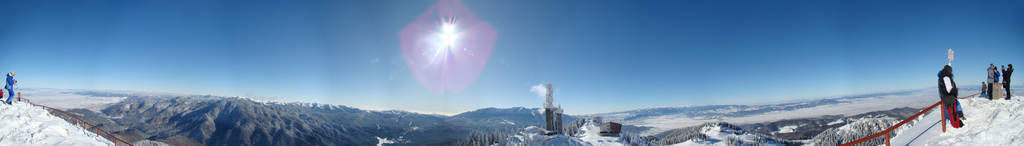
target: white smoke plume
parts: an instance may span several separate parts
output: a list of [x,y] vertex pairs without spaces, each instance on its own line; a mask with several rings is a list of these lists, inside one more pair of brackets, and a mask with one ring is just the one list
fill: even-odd
[[544,107],[547,108],[551,108],[555,107],[553,104],[553,97],[550,95],[552,91],[550,82],[547,84],[539,84],[531,87],[531,92],[533,92],[537,94],[540,98],[544,100]]
[[544,99],[546,95],[547,91],[547,90],[544,84],[538,84],[536,85],[531,87],[530,91],[538,95],[536,96],[543,99]]

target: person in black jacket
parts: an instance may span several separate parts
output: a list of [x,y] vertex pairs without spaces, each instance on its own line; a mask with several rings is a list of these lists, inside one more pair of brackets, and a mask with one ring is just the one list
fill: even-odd
[[940,98],[943,102],[944,108],[941,110],[946,110],[947,115],[944,115],[945,119],[949,119],[951,124],[954,128],[958,128],[964,125],[960,119],[963,118],[962,110],[958,108],[959,104],[956,99],[958,95],[958,90],[954,81],[953,80],[952,67],[948,65],[945,65],[938,75],[939,92]]
[[1006,95],[1006,99],[1009,100],[1011,96],[1010,85],[1010,78],[1013,71],[1013,69],[1012,64],[1007,64],[1008,67],[1003,69],[1002,71],[1003,73],[1003,81],[1004,91]]

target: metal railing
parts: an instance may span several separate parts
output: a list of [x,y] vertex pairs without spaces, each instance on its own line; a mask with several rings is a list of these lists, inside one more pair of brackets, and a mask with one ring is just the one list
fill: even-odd
[[[894,125],[893,125],[886,129],[882,131],[869,136],[845,143],[839,145],[844,146],[853,146],[853,145],[869,141],[880,136],[885,136],[885,142],[886,146],[890,146],[890,136],[893,130],[897,128],[918,117],[924,113],[929,111],[934,108],[943,104],[941,100],[936,103],[907,118]],[[941,119],[942,123],[942,131],[945,132],[946,130],[946,124],[945,120],[946,110],[944,109],[940,109],[943,118]],[[960,98],[971,97],[980,94],[980,92],[974,94],[963,97],[958,97]]]
[[79,126],[85,130],[94,132],[98,136],[102,137],[111,141],[116,146],[120,145],[133,146],[133,144],[117,137],[102,129],[98,126],[89,123],[82,120],[76,116],[62,110],[50,107],[43,105],[32,103],[30,100],[22,98],[21,99],[19,95],[19,99],[34,106],[42,107],[50,111],[50,113],[56,116],[66,120],[69,122],[74,122],[74,125]]

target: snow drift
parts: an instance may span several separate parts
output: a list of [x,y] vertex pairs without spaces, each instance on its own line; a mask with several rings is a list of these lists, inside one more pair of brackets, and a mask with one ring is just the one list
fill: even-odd
[[963,109],[965,120],[964,119],[965,126],[960,128],[953,128],[947,125],[945,134],[942,132],[940,111],[934,110],[928,113],[912,126],[899,131],[892,140],[892,144],[897,145],[1013,145],[1024,145],[1024,100],[1022,96],[1016,96],[1008,100],[991,100],[980,98],[971,98],[959,100]]
[[86,131],[81,128],[71,124],[60,118],[49,114],[48,111],[40,107],[35,107],[25,103],[16,102],[11,105],[0,105],[0,136],[0,145],[113,145],[113,143],[93,133]]

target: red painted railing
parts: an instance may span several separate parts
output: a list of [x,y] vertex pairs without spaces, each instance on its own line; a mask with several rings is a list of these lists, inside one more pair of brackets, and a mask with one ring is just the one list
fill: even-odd
[[75,125],[80,125],[84,130],[89,131],[93,131],[97,136],[101,136],[113,142],[115,146],[122,145],[133,146],[133,144],[117,137],[104,130],[99,127],[92,124],[88,123],[73,115],[62,110],[50,107],[44,105],[36,104],[31,102],[27,99],[22,99],[19,95],[18,99],[30,104],[31,105],[41,107],[45,109],[50,110],[53,115],[60,117],[71,122],[72,119]]
[[[841,146],[851,146],[871,140],[880,136],[885,136],[885,140],[886,146],[889,146],[891,132],[897,128],[918,117],[924,113],[934,108],[943,104],[941,100],[940,101],[926,108],[915,114],[884,130],[875,134],[862,138],[849,142],[841,144]],[[943,118],[941,119],[942,123],[942,131],[945,132],[945,111],[944,109],[940,109]],[[963,97],[958,97],[960,98],[971,97],[980,94],[980,92],[974,94]]]

